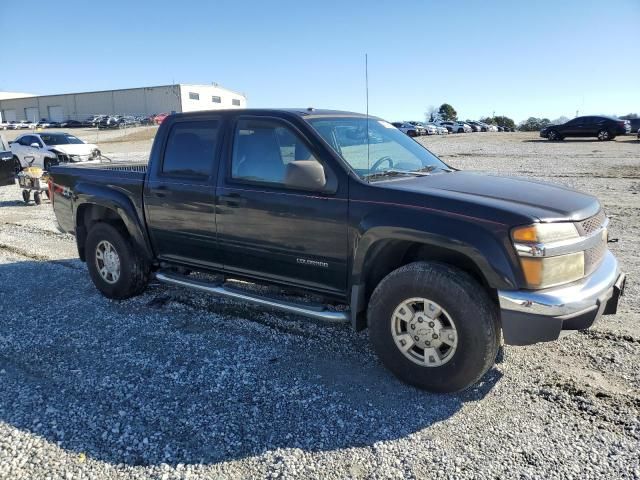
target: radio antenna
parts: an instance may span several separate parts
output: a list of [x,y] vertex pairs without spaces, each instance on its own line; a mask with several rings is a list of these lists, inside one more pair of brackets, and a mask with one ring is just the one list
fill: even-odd
[[[371,173],[370,172],[370,147],[369,124],[369,101],[368,78],[368,55],[369,54],[365,53],[365,81],[366,103],[366,126],[367,132],[366,130],[367,144],[367,174]],[[370,178],[369,176],[366,178]]]

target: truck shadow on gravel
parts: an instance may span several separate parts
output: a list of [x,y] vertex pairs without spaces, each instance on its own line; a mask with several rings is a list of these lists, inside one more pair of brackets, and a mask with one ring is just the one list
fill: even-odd
[[[0,421],[59,446],[68,452],[113,464],[139,465],[213,463],[259,455],[281,448],[296,448],[308,451],[326,451],[354,447],[371,447],[377,442],[396,439],[430,428],[455,414],[467,402],[477,401],[487,395],[503,374],[493,368],[476,387],[455,395],[432,395],[402,384],[383,368],[369,347],[367,333],[353,333],[348,325],[326,325],[242,304],[154,285],[144,295],[124,302],[112,302],[99,295],[91,283],[85,269],[69,268],[68,263],[26,261],[0,265]],[[39,281],[45,276],[50,279],[45,286]]]

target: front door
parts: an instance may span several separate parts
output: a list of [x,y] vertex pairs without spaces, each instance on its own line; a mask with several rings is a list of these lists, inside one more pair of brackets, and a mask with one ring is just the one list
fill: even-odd
[[[292,125],[280,119],[260,117],[241,117],[234,127],[232,152],[221,172],[216,196],[218,207],[217,221],[219,245],[224,255],[224,271],[292,285],[322,290],[333,293],[342,293],[346,290],[347,254],[347,194],[345,185],[311,147],[311,143]],[[336,191],[323,193],[288,188],[285,184],[288,162],[302,160],[321,162],[328,179],[333,179]]]
[[216,178],[217,162],[221,123],[218,117],[186,121],[176,120],[170,127],[164,150],[154,163],[154,170],[150,171],[144,194],[148,229],[154,250],[159,259],[171,262],[216,268],[221,266],[216,240],[215,209],[214,187]]
[[0,135],[0,186],[14,185],[15,181],[15,167],[12,152],[9,150],[8,145],[4,137]]

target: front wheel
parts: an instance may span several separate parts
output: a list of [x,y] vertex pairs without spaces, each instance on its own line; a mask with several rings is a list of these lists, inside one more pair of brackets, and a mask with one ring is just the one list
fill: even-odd
[[548,134],[548,140],[552,141],[563,140],[558,132],[554,130],[550,130]]
[[500,343],[500,328],[497,309],[484,289],[467,273],[447,265],[436,263],[416,262],[397,269],[382,280],[373,293],[368,308],[370,336],[374,349],[386,367],[402,380],[419,388],[435,392],[452,392],[462,390],[476,383],[495,362]]
[[122,230],[106,223],[99,223],[92,227],[88,234],[85,246],[85,252],[87,265],[92,281],[101,293],[110,299],[125,299],[142,293],[147,286],[150,269],[148,264],[135,248],[129,236]]
[[599,141],[605,141],[610,140],[613,138],[609,131],[605,129],[601,129],[597,134],[597,137]]

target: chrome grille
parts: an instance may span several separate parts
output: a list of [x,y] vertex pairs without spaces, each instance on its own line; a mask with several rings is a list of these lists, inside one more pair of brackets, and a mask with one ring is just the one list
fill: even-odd
[[603,210],[600,210],[597,214],[585,220],[576,223],[577,230],[581,236],[587,236],[599,229],[604,223],[606,219],[606,216]]
[[[584,251],[584,262],[585,276],[590,275],[600,264],[603,259],[607,249],[607,236],[603,236],[598,244]],[[606,220],[606,216],[603,210],[600,210],[596,215],[575,224],[579,234],[582,236],[588,236],[592,235],[605,225]]]
[[591,248],[584,251],[584,262],[585,276],[591,274],[600,264],[603,259],[607,249],[606,239],[603,238],[602,241],[595,246]]

